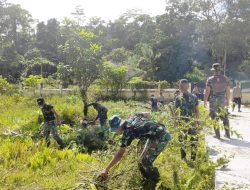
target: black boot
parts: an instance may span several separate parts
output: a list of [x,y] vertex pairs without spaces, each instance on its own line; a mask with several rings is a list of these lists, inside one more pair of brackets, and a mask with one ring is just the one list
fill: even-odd
[[216,138],[220,139],[220,129],[218,128],[214,128],[215,133],[216,137]]

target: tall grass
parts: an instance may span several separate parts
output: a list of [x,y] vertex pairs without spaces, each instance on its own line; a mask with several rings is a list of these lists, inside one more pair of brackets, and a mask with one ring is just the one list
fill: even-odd
[[[64,141],[68,143],[68,148],[61,150],[57,150],[57,146],[54,141],[51,147],[47,148],[43,140],[35,140],[30,137],[33,133],[37,131],[42,121],[42,117],[40,109],[36,106],[36,98],[26,97],[16,95],[11,97],[1,97],[0,108],[0,134],[3,134],[9,131],[14,131],[24,135],[22,136],[0,135],[0,184],[0,189],[106,189],[141,189],[141,176],[138,170],[137,162],[138,160],[137,141],[133,142],[126,152],[125,156],[120,163],[110,171],[109,179],[105,182],[100,182],[96,179],[98,172],[108,163],[119,146],[119,136],[112,137],[112,141],[106,141],[102,139],[98,135],[100,128],[96,126],[91,126],[82,129],[79,125],[82,115],[82,103],[80,98],[76,96],[68,96],[64,97],[54,96],[46,98],[46,102],[53,104],[56,110],[59,114],[64,125],[60,126],[59,130]],[[157,188],[160,189],[187,190],[194,189],[201,190],[214,188],[214,171],[217,164],[211,162],[208,157],[205,146],[204,133],[200,131],[197,158],[195,162],[189,160],[184,162],[180,157],[180,145],[178,141],[178,133],[179,129],[174,126],[171,111],[166,108],[165,112],[153,114],[154,118],[163,123],[164,123],[173,136],[173,139],[166,149],[160,154],[154,164],[159,168],[161,178]],[[126,117],[137,112],[148,111],[148,106],[141,102],[131,101],[126,102],[120,101],[115,102],[109,101],[103,103],[109,110],[108,116],[116,114]],[[203,122],[208,118],[205,110],[201,108]],[[91,108],[89,112],[90,118],[94,118],[97,113]],[[93,149],[90,154],[80,152],[88,152],[88,149]],[[203,126],[209,125],[204,122]],[[93,148],[90,146],[98,146]]]

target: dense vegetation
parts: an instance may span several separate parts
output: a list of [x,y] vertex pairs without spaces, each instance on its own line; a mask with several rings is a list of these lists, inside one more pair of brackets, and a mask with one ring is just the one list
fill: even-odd
[[[86,19],[83,8],[77,7],[71,18],[66,18],[60,22],[52,17],[46,22],[36,22],[28,12],[18,5],[11,4],[4,0],[0,0],[0,110],[0,185],[0,189],[141,189],[141,177],[137,167],[138,154],[136,141],[129,147],[125,157],[111,172],[107,181],[100,181],[97,177],[98,172],[107,164],[118,147],[119,137],[100,129],[99,125],[89,126],[84,126],[79,123],[82,118],[82,107],[91,101],[107,99],[102,103],[109,108],[109,115],[116,114],[126,117],[136,112],[148,110],[148,105],[142,102],[132,101],[110,101],[104,96],[111,95],[112,100],[119,98],[119,90],[126,86],[133,90],[155,87],[159,84],[163,87],[174,86],[175,82],[181,78],[186,77],[192,82],[203,81],[209,72],[212,62],[221,62],[226,74],[234,79],[249,79],[250,63],[249,57],[250,49],[250,11],[250,5],[248,0],[183,0],[179,1],[168,0],[166,4],[166,10],[164,14],[153,17],[136,10],[129,10],[114,21],[106,22],[99,18]],[[173,135],[173,139],[166,150],[158,157],[155,163],[160,171],[161,179],[156,189],[188,190],[193,189],[201,190],[214,188],[214,171],[217,165],[225,163],[223,159],[213,164],[208,158],[204,138],[204,131],[207,126],[217,126],[216,121],[209,120],[205,110],[200,105],[201,115],[201,125],[198,148],[198,156],[195,162],[189,160],[185,161],[180,159],[178,136],[181,129],[187,127],[186,123],[174,126],[173,110],[171,105],[152,115],[155,119],[163,123]],[[61,117],[63,124],[58,128],[67,147],[63,150],[58,150],[55,142],[47,149],[38,132],[43,119],[34,97],[36,87],[45,85],[49,87],[68,87],[73,86],[75,95],[69,96],[56,96],[46,97],[47,101],[53,104]],[[28,88],[32,96],[22,96],[22,88]],[[90,110],[90,119],[96,114],[94,110]]]
[[[153,17],[136,10],[129,10],[114,21],[106,22],[99,18],[87,19],[84,14],[84,8],[77,7],[71,18],[66,18],[60,22],[52,17],[46,22],[36,22],[29,13],[18,5],[10,4],[4,0],[0,0],[0,75],[15,83],[30,75],[41,75],[45,78],[51,75],[56,79],[60,80],[64,85],[74,82],[86,89],[93,81],[102,75],[102,62],[107,62],[114,65],[127,67],[127,80],[133,77],[140,77],[144,80],[165,80],[172,82],[184,77],[194,81],[203,80],[213,62],[220,62],[225,66],[227,75],[234,79],[248,79],[250,67],[249,57],[250,5],[248,0],[183,0],[179,1],[171,0],[166,1],[166,10],[164,14]],[[107,68],[107,63],[103,66]]]
[[[47,148],[42,140],[33,135],[38,131],[41,121],[41,113],[34,98],[17,95],[11,97],[3,96],[1,98],[0,108],[5,111],[0,113],[0,129],[1,133],[0,150],[0,189],[79,189],[83,188],[92,189],[141,189],[141,177],[137,167],[138,154],[135,142],[129,147],[124,158],[111,172],[108,181],[102,182],[98,181],[97,175],[100,170],[111,158],[118,147],[119,137],[111,134],[100,135],[103,131],[97,126],[82,127],[79,123],[82,114],[81,107],[82,102],[80,97],[74,96],[61,97],[55,96],[48,98],[48,102],[53,104],[59,113],[64,124],[59,127],[59,130],[62,135],[63,139],[67,144],[67,148],[63,150],[58,150],[55,142],[51,147]],[[186,162],[180,159],[180,145],[178,142],[178,132],[182,126],[174,127],[170,108],[166,107],[162,113],[155,113],[152,117],[164,123],[173,136],[173,139],[166,150],[159,156],[155,163],[160,171],[161,179],[158,185],[158,189],[178,189],[182,190],[195,189],[199,190],[206,189],[213,189],[214,185],[214,170],[217,164],[209,161],[205,146],[204,137],[204,130],[202,130],[199,137],[198,154],[197,160],[194,162],[188,158]],[[143,111],[146,109],[144,103],[132,101],[125,102],[120,101],[116,102],[103,102],[110,110],[109,115],[116,114],[126,117],[136,112]],[[205,111],[201,106],[202,116],[202,120],[208,120]],[[94,110],[90,109],[90,117],[93,118],[95,114]],[[206,126],[208,122],[203,122],[202,126]]]

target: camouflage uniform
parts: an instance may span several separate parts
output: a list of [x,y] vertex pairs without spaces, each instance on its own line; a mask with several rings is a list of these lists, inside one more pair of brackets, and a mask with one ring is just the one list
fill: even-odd
[[157,98],[153,96],[153,97],[150,98],[151,104],[151,108],[152,112],[154,112],[158,111]]
[[[223,75],[215,75],[208,78],[207,83],[206,85],[210,87],[209,104],[210,113],[210,117],[213,119],[221,119],[225,128],[225,132],[227,137],[230,137],[229,122],[229,121],[228,117],[229,113],[226,107],[227,105],[226,92],[227,88],[230,84],[230,82],[228,78]],[[214,128],[216,136],[219,138],[220,138],[220,132],[219,128]]]
[[[190,122],[190,118],[194,117],[194,112],[195,108],[198,104],[198,98],[194,95],[188,92],[188,93],[183,94],[182,96],[178,96],[175,101],[175,108],[180,110],[180,117],[181,121],[188,123]],[[186,147],[185,147],[187,143],[186,142],[188,138],[188,135],[190,135],[191,147],[191,159],[194,160],[195,160],[196,156],[197,146],[197,141],[198,141],[196,128],[194,123],[190,123],[191,126],[187,129],[182,130],[179,136],[179,142],[182,144],[181,149],[181,157],[182,159],[186,157],[186,150],[185,152]]]
[[155,122],[154,120],[143,117],[140,113],[129,119],[125,128],[123,134],[121,141],[121,147],[126,147],[130,145],[134,139],[140,139],[140,143],[141,148],[144,147],[140,159],[139,167],[142,174],[145,178],[150,179],[154,178],[154,180],[158,180],[159,174],[157,168],[153,168],[153,162],[157,157],[164,149],[171,138],[170,134],[166,130],[165,126],[161,124]]
[[51,145],[50,144],[50,137],[49,139],[50,133],[51,133],[58,144],[62,149],[63,147],[63,142],[58,133],[57,129],[57,125],[55,120],[56,118],[52,110],[53,108],[53,106],[48,104],[44,104],[42,108],[42,111],[44,118],[45,121],[43,127],[43,131],[46,141],[47,146]]
[[87,106],[93,106],[95,110],[99,113],[98,114],[96,118],[97,119],[99,119],[101,127],[104,128],[106,127],[107,119],[107,114],[108,110],[107,108],[103,106],[98,103],[92,103]]
[[108,109],[106,107],[102,106],[100,106],[100,108],[99,106],[97,110],[98,112],[98,116],[97,117],[99,118],[100,124],[102,128],[106,126],[107,119],[107,115]]

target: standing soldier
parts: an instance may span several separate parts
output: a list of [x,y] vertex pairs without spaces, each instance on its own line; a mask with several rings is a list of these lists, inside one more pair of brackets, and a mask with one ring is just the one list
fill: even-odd
[[241,104],[242,92],[240,87],[240,83],[238,81],[236,84],[236,87],[233,88],[233,107],[232,111],[234,111],[235,105],[236,104],[238,104],[238,112],[241,112],[240,107],[241,109]]
[[50,137],[49,139],[50,133],[51,133],[56,141],[60,147],[61,148],[65,147],[64,146],[64,144],[58,133],[57,128],[57,124],[61,122],[59,122],[59,117],[53,106],[49,104],[46,104],[43,98],[41,97],[40,96],[37,100],[38,105],[41,107],[44,118],[43,134],[44,134],[47,146],[48,148],[50,144]]
[[[191,159],[194,160],[196,159],[197,143],[198,140],[197,135],[197,129],[198,123],[197,119],[199,118],[198,101],[198,98],[194,95],[188,91],[189,87],[189,84],[187,79],[181,79],[179,85],[182,95],[177,96],[176,100],[175,101],[175,105],[177,117],[179,117],[181,121],[188,125],[187,128],[182,129],[180,132],[179,138],[179,142],[182,143],[181,148],[181,157],[182,159],[186,159],[186,142],[188,138],[188,135],[190,135],[191,147]],[[197,120],[196,121],[191,119],[193,118]]]
[[152,112],[154,112],[158,111],[158,103],[157,98],[153,95],[155,94],[152,94],[150,99],[151,103],[151,108]]
[[[140,113],[132,117],[127,120],[122,120],[119,116],[115,115],[110,118],[109,122],[111,131],[113,131],[118,134],[122,134],[121,145],[120,143],[120,148],[114,156],[113,158],[104,170],[100,174],[103,178],[107,178],[108,173],[111,168],[120,161],[124,154],[127,147],[131,144],[134,139],[140,139],[140,141],[144,147],[142,152],[140,156],[139,167],[140,171],[144,178],[146,183],[152,184],[153,186],[158,182],[159,178],[159,173],[157,168],[152,166],[154,161],[157,157],[164,149],[171,138],[170,134],[167,131],[164,125],[156,122],[153,119],[149,118],[150,113]],[[151,187],[146,189],[152,189]]]
[[[230,139],[229,121],[228,117],[229,113],[227,107],[229,105],[230,91],[230,82],[228,78],[220,73],[221,71],[221,67],[219,63],[213,63],[211,71],[215,72],[214,73],[214,75],[208,78],[206,85],[205,95],[204,100],[204,106],[207,107],[207,102],[209,97],[210,118],[214,119],[218,119],[220,118],[223,122],[223,123],[225,130],[225,136]],[[215,132],[217,138],[220,138],[220,129],[218,128],[214,128]]]
[[164,97],[162,92],[160,92],[159,101],[161,104],[162,105],[164,105]]
[[107,127],[106,126],[107,119],[107,115],[108,109],[102,105],[98,103],[90,103],[92,104],[88,104],[87,107],[92,106],[93,106],[93,107],[98,113],[94,121],[94,124],[99,118],[100,124],[100,126],[103,128]]

